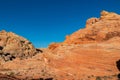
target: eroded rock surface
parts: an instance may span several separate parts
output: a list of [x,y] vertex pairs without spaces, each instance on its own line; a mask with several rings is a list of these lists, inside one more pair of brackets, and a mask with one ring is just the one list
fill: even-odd
[[119,15],[115,13],[103,11],[102,10],[100,18],[92,18],[88,19],[86,23],[86,27],[85,29],[81,29],[75,32],[71,35],[67,36],[65,41],[62,43],[67,44],[82,44],[97,42],[102,42],[110,39],[114,37],[120,37],[120,15]]
[[11,32],[7,32],[3,30],[3,31],[0,32],[0,59],[4,60],[5,61],[14,60],[12,59],[18,58],[22,58],[20,59],[31,57],[37,53],[36,49],[34,47],[31,42],[30,42],[26,39]]
[[[77,31],[70,35],[66,36],[66,40],[64,42],[60,43],[52,43],[48,48],[44,49],[44,48],[36,50],[27,40],[17,36],[12,33],[15,37],[9,36],[12,38],[8,38],[8,35],[11,34],[4,31],[0,32],[0,35],[5,35],[1,37],[4,40],[0,40],[0,48],[1,54],[8,55],[9,51],[10,55],[20,57],[24,54],[23,58],[24,57],[29,57],[33,56],[32,58],[29,58],[21,60],[22,59],[17,58],[11,61],[3,62],[0,63],[0,73],[14,76],[19,79],[32,80],[83,80],[118,80],[119,77],[120,79],[120,73],[118,69],[120,68],[120,39],[120,15],[116,14],[117,13],[102,11],[101,14],[100,18],[94,18],[96,17],[91,18],[86,21],[86,27]],[[35,51],[44,53],[42,54],[36,54],[38,55],[32,56],[37,52]],[[12,47],[15,46],[17,47]],[[28,47],[31,46],[33,47]],[[19,53],[22,52],[24,53]]]
[[11,76],[0,74],[0,80],[22,80]]

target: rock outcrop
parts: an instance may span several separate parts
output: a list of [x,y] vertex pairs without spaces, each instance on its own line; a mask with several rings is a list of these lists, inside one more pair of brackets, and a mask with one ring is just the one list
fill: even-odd
[[[18,58],[12,61],[2,62],[0,62],[0,73],[2,74],[11,75],[15,77],[16,79],[33,80],[118,80],[120,77],[120,48],[120,15],[110,12],[102,11],[101,14],[100,18],[91,18],[86,21],[86,25],[85,29],[81,29],[77,31],[70,35],[66,36],[66,40],[64,42],[60,43],[52,43],[48,48],[44,49],[45,48],[39,49],[35,49],[31,43],[27,40],[10,32],[6,32],[4,31],[0,32],[0,54],[2,58],[6,58],[6,55],[8,58],[4,60],[10,60],[17,57],[20,57]],[[37,52],[41,52],[44,54],[39,54],[35,55],[37,50]],[[25,59],[18,59],[20,58],[27,58],[29,59]],[[33,56],[32,58],[28,58],[29,56],[30,57]]]
[[[77,31],[70,35],[67,35],[65,41],[61,43],[55,43],[50,45],[49,48],[51,52],[52,56],[53,54],[54,56],[47,57],[50,62],[49,65],[50,65],[58,71],[53,73],[57,74],[62,75],[62,78],[58,78],[59,80],[63,79],[73,80],[71,79],[80,80],[78,79],[87,80],[118,80],[116,79],[120,78],[119,69],[118,65],[119,67],[118,61],[116,66],[116,60],[117,62],[120,58],[120,19],[120,15],[117,14],[112,12],[102,11],[101,14],[100,18],[94,18],[96,17],[91,18],[86,21],[86,25],[84,29],[81,29]],[[45,54],[48,56],[50,55]],[[61,70],[63,71],[60,71]],[[68,76],[65,76],[66,75]]]
[[7,61],[17,58],[21,58],[21,59],[30,57],[34,56],[37,52],[33,45],[30,43],[32,42],[30,42],[26,39],[11,32],[7,32],[3,30],[3,31],[0,32],[0,59],[5,60],[3,61]]
[[86,23],[86,27],[85,29],[81,29],[75,32],[71,35],[69,35],[69,38],[67,35],[65,42],[64,40],[63,44],[83,44],[97,42],[101,42],[106,41],[114,37],[120,37],[120,15],[117,14],[112,12],[102,11],[101,14],[100,18],[92,18],[88,19]]
[[2,74],[0,74],[0,80],[22,80],[11,76],[10,76]]
[[60,43],[51,43],[48,48],[48,49],[53,50],[58,47]]

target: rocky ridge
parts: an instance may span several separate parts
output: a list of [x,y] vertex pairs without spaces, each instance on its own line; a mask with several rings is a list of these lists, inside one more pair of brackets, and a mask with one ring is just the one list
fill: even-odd
[[114,37],[120,37],[120,15],[117,14],[112,12],[102,11],[101,14],[100,18],[91,18],[86,21],[86,27],[85,29],[81,29],[73,33],[72,35],[66,36],[66,40],[62,43],[65,44],[81,44],[95,42],[101,42],[106,41]]
[[4,61],[8,61],[12,60],[16,58],[20,58],[21,59],[30,57],[34,56],[37,52],[37,51],[34,47],[31,42],[30,42],[26,39],[20,36],[16,35],[16,34],[11,32],[7,32],[3,30],[3,31],[0,32],[0,59]]
[[[119,79],[120,59],[120,15],[117,14],[112,12],[102,11],[101,14],[100,18],[94,18],[96,17],[91,18],[86,21],[86,27],[77,31],[70,35],[66,36],[66,40],[64,42],[58,43],[54,43],[50,44],[48,48],[44,49],[35,49],[32,44],[29,43],[29,41],[13,33],[8,32],[4,31],[0,32],[0,44],[1,52],[0,54],[4,54],[5,57],[6,53],[10,53],[11,56],[15,56],[15,59],[9,59],[12,57],[8,57],[7,62],[0,61],[0,73],[5,75],[9,75],[9,77],[14,76],[14,78],[24,80],[75,80],[115,80]],[[7,38],[12,34],[11,39],[10,37],[7,41]],[[1,57],[2,61],[3,59],[3,55]],[[42,54],[38,54],[36,53],[41,53],[42,51]],[[15,48],[12,46],[16,46]],[[20,59],[23,58],[22,60]]]

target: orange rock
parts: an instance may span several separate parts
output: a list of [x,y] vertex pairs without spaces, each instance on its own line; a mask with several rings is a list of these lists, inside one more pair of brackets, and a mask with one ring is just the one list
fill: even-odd
[[93,23],[94,24],[100,20],[97,18],[91,18],[87,20],[86,23],[86,27],[90,27]]
[[48,49],[53,50],[59,46],[59,43],[51,43],[48,48]]
[[120,36],[120,15],[117,15],[119,14],[104,11],[102,13],[101,11],[101,15],[100,18],[91,18],[87,20],[86,24],[86,28],[81,30],[79,30],[68,37],[67,38],[63,43],[64,44],[82,44],[94,42],[100,42],[105,41],[117,36]]
[[36,50],[32,44],[30,43],[32,42],[30,42],[26,39],[11,32],[1,31],[0,34],[0,52],[1,50],[0,56],[6,61],[11,60],[17,57],[22,58],[32,57],[32,56],[36,54]]
[[[22,60],[18,58],[12,61],[10,61],[3,63],[1,61],[0,69],[0,73],[6,74],[8,75],[12,73],[15,73],[11,75],[13,75],[18,78],[21,78],[26,80],[30,80],[35,79],[35,80],[39,79],[52,80],[118,80],[120,64],[120,19],[119,15],[114,13],[103,11],[101,14],[100,18],[92,18],[88,20],[87,20],[85,29],[81,29],[68,36],[66,36],[66,40],[64,42],[60,43],[51,43],[47,49],[41,49],[43,50],[43,54],[38,54],[32,57],[33,58],[24,59]],[[13,34],[8,34],[7,32],[3,31],[0,34],[2,37],[1,41],[0,39],[1,45],[0,43],[1,47],[0,46],[1,51],[0,54],[4,52],[4,47],[6,47],[6,44],[9,45],[8,50],[9,48],[9,52],[14,50],[15,49],[12,44],[14,44],[15,45],[17,49],[24,49],[23,53],[26,54],[26,48],[21,47],[21,44],[19,41],[21,38],[16,36]],[[5,39],[8,35],[11,36],[9,35],[15,36],[10,38],[10,40]],[[22,38],[23,42],[24,40],[25,42],[23,45],[25,45],[27,41]],[[24,46],[28,48],[30,46]],[[38,48],[37,51],[41,51]],[[4,35],[4,36],[1,35],[5,34]],[[30,49],[31,50],[35,48]]]

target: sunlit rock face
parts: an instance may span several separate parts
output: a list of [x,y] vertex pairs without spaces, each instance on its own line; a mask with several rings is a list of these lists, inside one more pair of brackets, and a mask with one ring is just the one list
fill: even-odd
[[16,58],[17,57],[23,59],[24,58],[31,57],[36,54],[36,50],[32,44],[30,43],[32,42],[30,42],[26,39],[20,36],[16,35],[16,34],[11,32],[7,32],[3,30],[3,31],[0,32],[0,55],[1,59],[6,60],[4,61],[8,61]]
[[[49,49],[52,53],[50,54],[54,55],[52,58],[50,65],[53,65],[51,66],[58,69],[59,70],[63,70],[55,73],[56,74],[63,74],[64,78],[59,78],[59,80],[62,79],[67,79],[71,80],[73,79],[78,80],[76,79],[91,80],[103,79],[110,80],[117,80],[119,72],[118,68],[117,70],[116,61],[118,61],[120,58],[120,15],[117,14],[112,12],[102,11],[101,14],[100,18],[94,18],[96,17],[91,18],[86,21],[86,25],[84,29],[81,29],[77,31],[70,35],[67,35],[65,40],[64,42],[51,44],[49,47]],[[66,75],[68,74],[69,76],[64,76],[65,74],[66,71]],[[45,54],[48,56],[50,55]]]
[[86,21],[86,27],[85,29],[81,29],[75,32],[71,35],[68,36],[70,37],[67,36],[65,41],[62,43],[67,44],[80,44],[96,42],[102,42],[110,39],[116,37],[120,37],[120,15],[117,14],[112,12],[102,11],[101,14],[100,18],[91,18]]
[[[101,14],[100,18],[94,18],[96,17],[91,18],[86,21],[86,25],[84,29],[81,29],[77,31],[70,35],[67,35],[65,41],[60,43],[53,43],[48,46],[48,48],[39,49],[35,49],[31,43],[27,40],[13,33],[4,31],[0,32],[0,53],[2,58],[0,59],[7,58],[6,60],[13,59],[14,57],[17,58],[11,61],[0,63],[0,73],[14,76],[16,79],[33,80],[118,80],[119,77],[120,79],[120,70],[119,72],[120,66],[120,15],[116,14],[117,13],[102,11]],[[42,54],[36,54],[36,50],[38,52],[42,52]],[[28,59],[21,59],[18,58],[26,58]],[[32,58],[30,57],[33,56]]]

